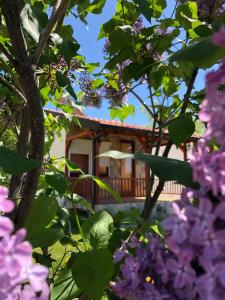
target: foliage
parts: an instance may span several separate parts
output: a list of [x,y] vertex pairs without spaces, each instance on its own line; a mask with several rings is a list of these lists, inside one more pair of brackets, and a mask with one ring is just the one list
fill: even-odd
[[[117,1],[115,15],[100,27],[99,39],[105,39],[104,52],[105,65],[89,62],[79,53],[80,46],[74,35],[73,26],[64,24],[64,17],[74,17],[87,24],[88,13],[101,14],[106,0],[46,1],[26,1],[2,0],[0,4],[1,15],[0,40],[0,118],[1,122],[0,135],[3,142],[0,148],[0,159],[1,177],[7,175],[5,182],[10,188],[10,196],[15,202],[16,208],[13,214],[16,228],[23,226],[27,231],[27,238],[35,249],[33,253],[33,260],[49,268],[48,281],[51,287],[51,299],[69,299],[87,297],[95,299],[117,299],[115,294],[126,299],[161,299],[163,294],[170,299],[219,299],[223,296],[224,284],[223,240],[224,236],[223,196],[224,192],[224,124],[223,119],[224,65],[207,76],[207,90],[199,90],[196,81],[199,69],[210,68],[224,58],[224,26],[218,31],[224,20],[224,6],[222,1],[176,1],[172,14],[167,15],[171,0]],[[69,130],[72,123],[80,126],[73,110],[81,105],[101,107],[102,101],[108,101],[111,118],[118,118],[122,121],[135,113],[135,108],[130,102],[131,96],[136,99],[149,116],[152,126],[152,137],[148,153],[127,154],[114,151],[104,155],[117,159],[132,158],[143,162],[151,169],[150,188],[156,175],[160,179],[156,194],[147,197],[143,214],[134,209],[112,217],[107,211],[95,212],[90,202],[71,191],[83,180],[90,180],[109,193],[118,201],[122,201],[120,195],[101,179],[93,175],[85,174],[77,165],[65,158],[55,158],[50,156],[50,149],[56,135],[60,136],[62,130]],[[31,264],[31,245],[23,241],[25,234],[22,228],[12,236],[13,224],[7,217],[2,215],[0,228],[7,236],[1,235],[0,244],[8,245],[2,249],[1,266],[5,271],[7,284],[0,291],[6,294],[16,276],[18,280],[17,298],[21,292],[26,299],[40,299],[40,295],[33,295],[32,289],[43,294],[41,299],[48,299],[48,289],[45,284],[47,273],[46,268]],[[159,221],[149,218],[165,181],[176,181],[192,189],[187,191],[179,205],[174,204],[174,215],[165,222],[165,233]],[[206,133],[191,158],[191,164],[167,158],[173,144],[183,147],[195,131],[195,124],[199,124],[198,115],[200,110],[201,122],[207,123]],[[163,157],[159,157],[160,140],[164,134],[168,138]],[[20,272],[28,267],[34,270],[33,279],[20,277]],[[72,183],[66,178],[65,168],[80,175]],[[49,102],[59,110],[59,115],[43,109]],[[13,205],[6,201],[6,192],[2,187],[0,195],[2,204]],[[15,249],[16,268],[7,265]],[[20,282],[30,281],[31,287],[21,288]],[[17,246],[26,252],[21,259]],[[11,241],[14,248],[7,254]],[[38,289],[32,279],[41,284]],[[113,263],[113,256],[121,262]],[[146,98],[139,91],[145,90]],[[2,213],[8,211],[1,207]],[[137,238],[131,238],[137,233]]]

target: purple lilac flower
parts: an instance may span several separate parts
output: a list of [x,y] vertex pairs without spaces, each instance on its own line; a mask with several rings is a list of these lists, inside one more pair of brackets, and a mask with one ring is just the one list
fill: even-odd
[[103,51],[104,53],[108,53],[108,49],[111,44],[110,43],[109,39],[105,39],[105,42],[103,47]]
[[142,29],[143,29],[143,21],[142,17],[138,17],[136,21],[134,22],[133,27],[135,34],[138,35],[140,34]]
[[[48,274],[48,268],[38,264],[33,264],[32,257],[32,247],[30,243],[24,240],[26,233],[26,229],[20,229],[12,235],[14,228],[12,221],[8,217],[0,216],[0,290],[0,299],[9,300],[17,299],[32,300],[40,299],[41,300],[45,300],[49,299],[49,288],[46,281]],[[8,197],[8,190],[4,187],[0,186],[0,208],[2,212],[11,212],[14,206],[12,201],[7,199]]]
[[219,31],[219,32],[214,33],[213,38],[213,43],[219,47],[225,47],[225,26],[222,26]]
[[14,208],[14,203],[10,200],[8,200],[8,189],[6,187],[0,186],[0,211],[6,213],[7,213],[11,212]]

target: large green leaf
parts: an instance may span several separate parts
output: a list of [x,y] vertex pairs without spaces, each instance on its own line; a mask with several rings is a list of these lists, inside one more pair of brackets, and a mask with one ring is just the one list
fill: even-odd
[[0,168],[2,168],[5,173],[8,173],[14,175],[18,175],[36,168],[38,168],[41,166],[41,162],[35,159],[28,159],[23,157],[14,151],[10,150],[5,147],[0,147]]
[[88,296],[96,300],[100,300],[104,289],[108,284],[113,274],[113,258],[111,253],[107,249],[103,248],[104,249],[97,249],[90,251],[82,253],[78,253],[75,257],[72,267],[72,273],[76,283],[79,289]]
[[134,0],[134,3],[137,4],[139,10],[141,14],[143,14],[148,21],[151,22],[152,15],[152,11],[150,7],[150,2],[147,0]]
[[34,11],[33,11],[31,6],[27,3],[23,8],[20,15],[23,27],[27,32],[35,41],[37,43],[38,43],[40,35],[38,19],[37,18],[35,15]]
[[93,248],[95,249],[100,248],[107,247],[109,239],[110,239],[112,234],[113,228],[113,220],[110,214],[105,211],[100,211],[91,216],[83,222],[82,227],[82,228],[86,242]]
[[172,121],[168,127],[169,133],[170,136],[176,146],[179,147],[181,143],[189,139],[195,131],[195,123],[194,123],[189,115],[185,115],[174,119]]
[[190,45],[190,46],[184,48],[169,56],[168,60],[171,61],[187,61],[191,62],[195,66],[199,67],[206,68],[213,66],[215,64],[225,56],[225,48],[218,47],[212,43],[211,38],[212,37],[207,37],[209,38],[204,38],[200,40],[200,41]]
[[[49,228],[44,228],[40,227],[35,233],[35,235],[28,235],[27,238],[30,241],[34,248],[37,247],[49,247],[53,245],[60,240],[65,236],[64,230],[57,224]],[[38,222],[38,220],[35,221]]]
[[28,237],[35,236],[36,232],[41,228],[43,228],[47,226],[53,219],[56,215],[56,213],[59,207],[56,198],[51,196],[46,196],[45,194],[41,194],[40,196],[35,199],[32,203],[32,205],[28,215],[25,222],[24,226],[27,230]]
[[56,198],[51,196],[46,196],[43,194],[37,198],[33,201],[32,206],[26,219],[24,227],[27,229],[27,239],[31,242],[34,247],[45,247],[50,246],[60,239],[64,236],[63,230],[59,227],[55,227],[47,228],[47,227],[56,215],[57,211],[59,207]]
[[101,179],[97,177],[92,175],[87,174],[85,175],[80,175],[77,180],[77,185],[79,181],[82,180],[90,179],[94,181],[101,189],[105,190],[109,193],[119,202],[123,201],[122,200],[121,197],[118,192],[117,192],[114,190],[106,183]]
[[59,45],[59,49],[61,53],[65,58],[66,61],[68,65],[70,64],[71,60],[76,54],[80,46],[79,44],[74,41],[66,40],[68,39],[63,39],[63,42]]
[[120,51],[121,50],[130,46],[130,42],[132,29],[130,26],[117,26],[114,31],[110,33],[109,37],[110,45],[108,49],[110,53],[115,53]]
[[65,87],[69,85],[70,84],[70,80],[69,79],[66,75],[62,74],[62,72],[57,71],[56,74],[56,78],[57,84],[61,87]]
[[72,273],[70,269],[61,269],[54,283],[53,287],[51,291],[51,300],[71,300],[75,299],[78,295],[79,294],[79,290],[72,276]]
[[160,180],[165,181],[176,181],[182,185],[191,187],[195,188],[199,187],[197,183],[193,182],[192,177],[192,169],[189,163],[182,161],[174,159],[163,157],[158,156],[154,156],[144,153],[138,152],[134,154],[129,154],[113,150],[115,151],[108,151],[98,156],[103,157],[110,157],[116,159],[134,158],[133,159],[145,162],[150,168],[153,174],[155,174]]
[[68,185],[64,175],[60,173],[55,173],[57,174],[45,175],[45,177],[46,181],[48,185],[49,185],[57,191],[60,193],[58,194],[63,194],[67,189]]

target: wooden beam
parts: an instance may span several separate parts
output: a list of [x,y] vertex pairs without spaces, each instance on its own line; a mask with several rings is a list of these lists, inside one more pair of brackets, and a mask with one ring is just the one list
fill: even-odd
[[74,135],[70,136],[67,137],[66,140],[69,141],[71,140],[72,142],[72,140],[87,136],[92,137],[94,137],[92,136],[96,133],[95,132],[88,130],[84,131],[83,131]]

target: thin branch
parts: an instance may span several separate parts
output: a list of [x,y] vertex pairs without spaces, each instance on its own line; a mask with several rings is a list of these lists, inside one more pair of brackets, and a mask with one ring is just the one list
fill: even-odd
[[155,121],[159,124],[159,122],[156,118],[155,114],[154,114],[148,106],[137,93],[132,90],[134,89],[129,90],[129,92],[133,94],[137,99],[144,107],[151,116],[153,119],[153,120],[157,120]]
[[8,52],[1,43],[0,45],[0,49],[1,51],[6,57],[13,66],[15,62],[14,59]]
[[3,69],[10,74],[13,81],[14,81],[15,85],[20,92],[23,93],[23,90],[21,85],[19,81],[13,72],[13,71],[7,63],[0,57],[0,63]]
[[69,4],[70,0],[57,0],[52,12],[49,22],[37,46],[34,57],[34,63],[37,64],[44,49],[51,33],[53,29],[59,20],[64,14],[65,16],[65,11],[67,8]]
[[2,76],[0,74],[0,81],[5,85],[14,91],[21,99],[22,100],[26,103],[27,103],[27,101],[23,94],[13,85],[9,82]]

